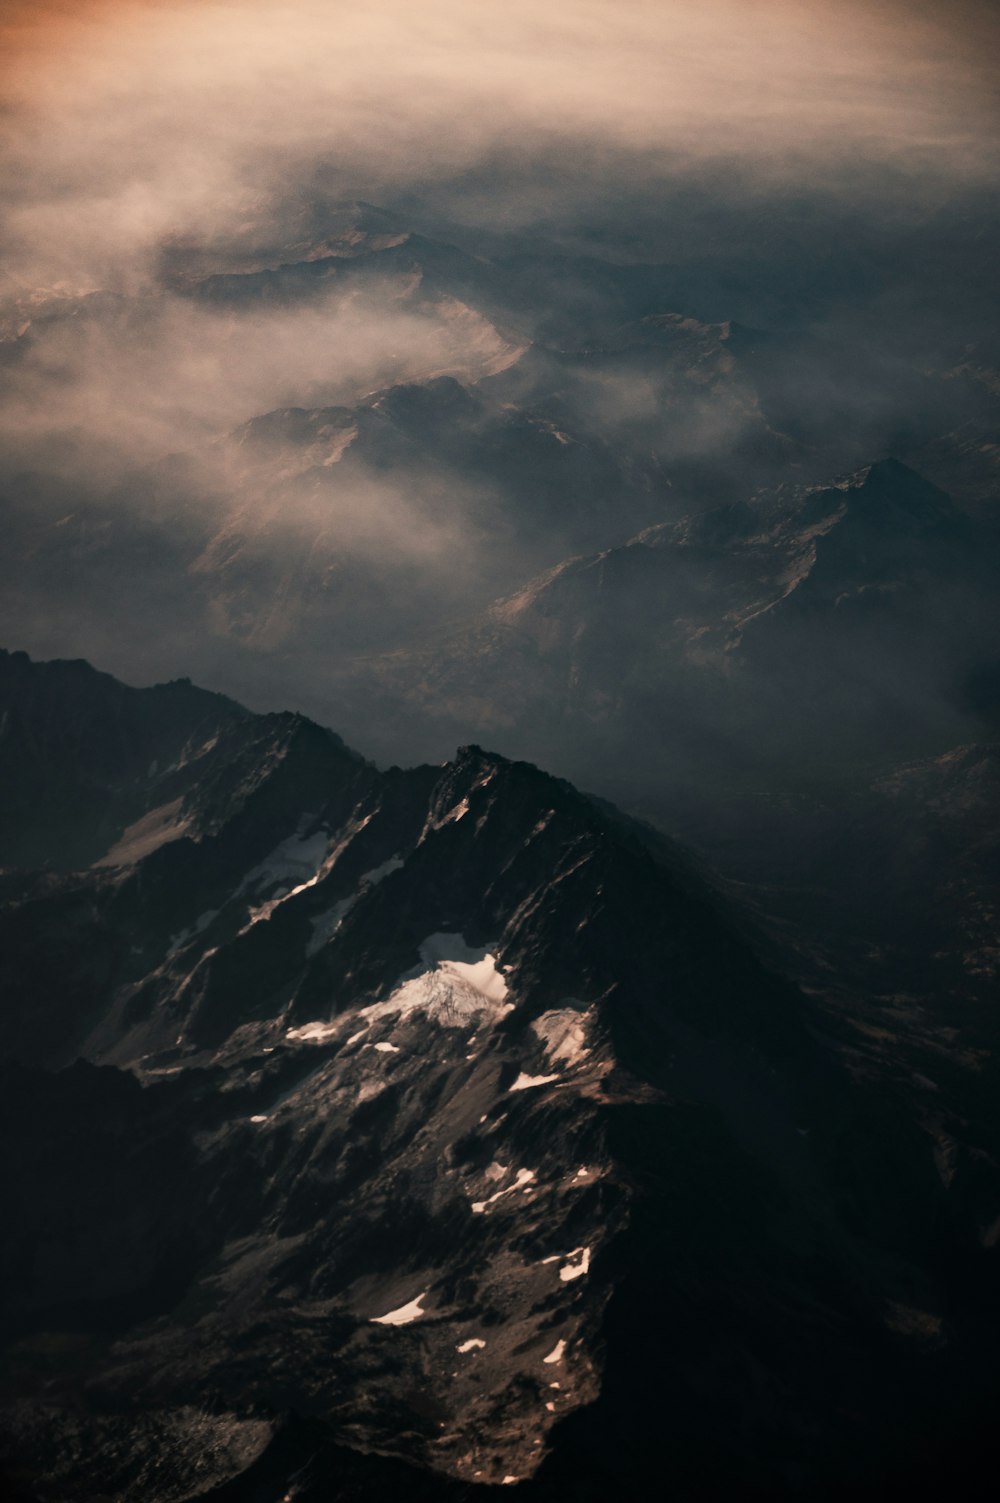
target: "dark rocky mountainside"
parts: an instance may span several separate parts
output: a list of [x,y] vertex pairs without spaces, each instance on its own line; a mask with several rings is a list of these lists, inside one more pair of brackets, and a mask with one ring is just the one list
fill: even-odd
[[[467,746],[445,765],[379,771],[301,715],[252,715],[184,683],[129,690],[80,663],[34,664],[19,654],[4,660],[3,769],[32,802],[6,805],[0,835],[4,996],[3,1340],[0,1451],[11,1488],[39,1501],[472,1498],[497,1485],[542,1500],[653,1496],[881,1497],[976,1465],[998,1393],[992,1354],[1000,1193],[984,1103],[950,1070],[931,1088],[887,1048],[861,1049],[853,1023],[781,978],[774,943],[664,838],[531,766]],[[50,798],[73,764],[75,806],[62,847]]]
[[691,810],[691,827],[675,817],[681,838],[694,838],[715,867],[724,869],[738,892],[782,919],[785,969],[791,965],[790,927],[811,938],[812,958],[799,956],[809,967],[811,984],[825,983],[873,996],[934,1000],[939,1008],[960,1005],[984,1035],[992,1028],[1000,951],[1000,749],[985,742],[953,748],[943,754],[812,787],[719,798],[715,810]]
[[33,663],[25,653],[0,651],[0,696],[3,706],[0,745],[0,866],[70,870],[90,865],[112,848],[127,828],[157,804],[169,803],[200,777],[221,736],[247,720],[246,712],[233,702],[181,680],[149,690],[134,690],[80,662]]

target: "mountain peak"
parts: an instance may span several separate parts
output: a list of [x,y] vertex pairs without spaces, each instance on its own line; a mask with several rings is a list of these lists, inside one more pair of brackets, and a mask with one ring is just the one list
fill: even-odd
[[[774,1391],[795,1395],[790,1421],[769,1419],[778,1458],[829,1415],[828,1373],[853,1352],[843,1446],[855,1442],[854,1408],[868,1410],[910,1370],[913,1349],[886,1341],[884,1309],[904,1309],[923,1268],[886,1255],[886,1238],[926,1209],[928,1256],[940,1262],[939,1177],[924,1170],[932,1149],[900,1119],[899,1101],[848,1077],[823,1029],[810,1030],[810,1000],[763,965],[726,899],[657,836],[536,767],[465,743],[445,766],[383,771],[331,752],[329,734],[299,714],[243,715],[193,747],[186,720],[163,743],[178,765],[142,769],[156,802],[127,833],[117,860],[45,879],[10,872],[0,908],[0,942],[8,969],[0,1103],[13,1142],[2,1202],[13,1230],[12,1276],[0,1283],[0,1314],[17,1321],[19,1362],[60,1329],[86,1333],[70,1365],[1,1417],[33,1475],[47,1476],[64,1437],[73,1437],[58,1496],[133,1496],[134,1457],[171,1467],[169,1486],[145,1489],[152,1503],[205,1494],[204,1450],[223,1456],[219,1497],[248,1496],[255,1462],[231,1453],[235,1416],[261,1445],[291,1407],[315,1420],[319,1445],[342,1440],[380,1465],[369,1497],[418,1495],[382,1464],[419,1466],[431,1499],[518,1480],[538,1502],[574,1495],[597,1464],[630,1497],[652,1496],[663,1466],[663,1393],[691,1429],[705,1413],[704,1349],[714,1364],[711,1423],[721,1436],[750,1433]],[[36,819],[63,778],[58,704],[19,756],[36,780]],[[342,1483],[316,1491],[313,1442],[259,1479],[271,1497],[309,1475],[308,1497],[344,1496]],[[136,759],[110,769],[111,795],[132,798]],[[94,734],[112,680],[92,674]],[[862,1161],[862,1217],[844,1188]],[[729,1359],[734,1328],[747,1354],[746,1380]],[[116,685],[126,720],[144,692]],[[703,1470],[705,1445],[696,1431],[691,1461]]]
[[907,518],[915,522],[930,524],[952,519],[955,515],[955,509],[949,496],[919,473],[892,456],[870,464],[856,473],[844,487],[849,497],[849,505],[852,510],[863,504],[867,512],[876,507],[901,520]]
[[808,527],[823,519],[837,517],[868,529],[906,534],[918,534],[956,521],[959,516],[949,496],[919,473],[893,457],[886,457],[858,469],[831,484],[811,487],[805,494],[797,520]]

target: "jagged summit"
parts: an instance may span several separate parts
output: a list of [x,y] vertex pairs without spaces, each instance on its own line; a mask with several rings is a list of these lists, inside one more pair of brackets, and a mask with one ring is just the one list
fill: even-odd
[[863,467],[831,488],[814,487],[802,511],[807,518],[812,512],[811,499],[826,500],[833,490],[844,493],[851,514],[886,529],[927,528],[955,522],[958,515],[951,499],[945,492],[907,465],[891,456]]

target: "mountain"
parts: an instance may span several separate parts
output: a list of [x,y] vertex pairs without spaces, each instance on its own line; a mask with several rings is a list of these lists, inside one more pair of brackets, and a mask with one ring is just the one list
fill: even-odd
[[693,1500],[732,1489],[774,1497],[883,1496],[891,1481],[962,1474],[980,1460],[996,1386],[991,1349],[998,1184],[950,1082],[934,1094],[759,958],[770,939],[671,841],[531,766],[468,745],[444,765],[380,771],[302,715],[252,715],[184,683],[130,690],[81,664],[39,664],[5,659],[4,769],[34,789],[38,815],[72,757],[78,810],[62,851],[50,816],[32,845],[29,817],[4,828],[2,1109],[8,1144],[0,1186],[5,1211],[0,1449],[12,1486],[40,1499],[95,1499],[467,1497],[499,1484],[539,1499],[647,1497],[656,1485]]
[[[263,648],[286,645],[308,651],[334,634],[343,648],[369,648],[380,640],[399,641],[406,617],[418,623],[446,602],[454,614],[468,609],[488,591],[516,583],[529,559],[540,568],[613,536],[624,542],[632,530],[661,517],[667,482],[655,463],[620,452],[591,431],[560,427],[543,412],[503,401],[445,375],[378,391],[353,407],[293,408],[262,414],[232,432],[225,446],[225,488],[236,500],[191,565],[208,600],[216,629]],[[444,578],[424,557],[434,544],[450,552],[455,566]]]
[[182,680],[150,690],[133,690],[82,662],[33,663],[25,653],[0,651],[0,697],[3,705],[0,739],[0,867],[72,869],[89,865],[109,850],[161,800],[166,804],[185,793],[211,761],[220,739],[246,721],[246,712],[223,696],[205,692]]
[[[377,676],[383,697],[378,715],[387,729],[400,724],[432,746],[461,726],[544,758],[620,799],[630,793],[770,778],[773,784],[828,775],[845,762],[897,759],[950,747],[996,717],[992,686],[998,620],[994,581],[1000,550],[996,526],[959,510],[943,492],[897,461],[885,459],[828,486],[788,487],[642,532],[625,545],[565,561],[453,631],[441,631],[405,650],[364,661],[364,674]],[[350,668],[333,676],[341,695],[350,695]]]
[[[895,454],[941,485],[988,529],[995,496],[998,407],[996,337],[984,306],[991,283],[985,238],[950,247],[940,218],[920,229],[935,255],[913,273],[935,296],[899,286],[900,230],[851,220],[849,255],[791,202],[760,218],[741,203],[726,211],[684,192],[653,235],[648,206],[634,205],[615,234],[474,227],[428,207],[298,199],[285,212],[164,239],[143,277],[109,285],[10,286],[0,302],[0,384],[11,412],[0,464],[0,509],[5,527],[0,638],[43,657],[83,654],[136,681],[191,672],[255,707],[284,702],[346,727],[366,751],[411,756],[415,721],[399,741],[364,741],[370,708],[363,691],[346,721],[337,695],[353,668],[358,686],[382,672],[362,660],[437,640],[562,563],[620,552],[655,527],[680,575],[692,575],[694,535],[751,505],[770,529],[761,492],[826,490],[829,476],[852,474],[873,455]],[[791,539],[734,558],[740,607],[773,604],[782,590],[775,568]],[[457,715],[426,754],[493,732]],[[508,748],[564,767],[551,739]],[[981,734],[954,721],[941,746]],[[678,528],[691,532],[686,556],[665,544]],[[675,685],[685,723],[703,712]],[[743,741],[742,705],[727,740]]]

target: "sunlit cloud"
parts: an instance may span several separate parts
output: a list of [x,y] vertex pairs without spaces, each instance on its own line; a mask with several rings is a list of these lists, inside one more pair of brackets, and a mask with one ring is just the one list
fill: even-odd
[[[0,329],[5,355],[0,436],[8,475],[25,472],[58,513],[89,499],[143,516],[156,464],[184,453],[192,502],[182,527],[206,532],[182,564],[203,582],[236,545],[263,593],[230,613],[259,617],[260,640],[286,640],[335,565],[342,570],[322,599],[360,600],[368,586],[346,580],[344,558],[379,566],[383,595],[366,619],[413,621],[431,600],[442,611],[485,601],[539,563],[517,531],[532,507],[505,507],[504,487],[436,465],[364,463],[352,449],[317,481],[280,490],[281,446],[241,470],[239,426],[276,408],[354,406],[391,384],[450,374],[469,384],[504,368],[538,333],[546,298],[504,299],[423,281],[425,256],[403,273],[339,279],[309,298],[213,300],[194,293],[198,276],[267,270],[324,256],[357,199],[387,208],[380,249],[414,229],[482,255],[541,249],[639,261],[696,259],[719,233],[708,215],[696,245],[689,221],[669,207],[671,191],[693,183],[705,204],[750,203],[745,218],[766,261],[773,206],[808,202],[876,224],[929,218],[957,193],[991,184],[996,170],[996,79],[990,8],[867,0],[563,0],[546,8],[533,0],[371,0],[133,0],[10,0],[0,17],[0,45],[7,59],[0,87]],[[686,390],[669,411],[663,383],[626,367],[576,380],[573,416],[582,432],[610,435],[635,454],[691,460],[735,451],[763,431],[753,393],[739,384]],[[849,381],[814,370],[816,402],[837,413],[880,410],[882,375],[855,358]],[[555,271],[572,339],[604,296],[560,261]],[[876,348],[896,306],[868,329],[879,290],[852,308],[854,346]],[[712,292],[707,319],[742,317]],[[804,211],[806,256],[823,240]],[[691,311],[679,292],[652,312]]]
[[625,152],[655,171],[710,157],[736,158],[750,174],[808,176],[866,160],[910,160],[922,170],[974,175],[992,168],[984,140],[996,96],[983,51],[969,46],[981,12],[951,7],[946,18],[920,6],[732,0],[574,0],[547,8],[519,0],[439,0],[420,6],[389,0],[358,7],[335,0],[209,0],[16,8],[7,20],[12,37],[3,164],[9,263],[19,277],[124,285],[142,275],[164,235],[231,235],[284,202],[290,182],[376,198],[394,191],[462,179],[484,164],[504,182],[492,212],[509,217],[537,208],[517,201],[517,167],[549,158],[553,196],[585,190],[572,179],[574,155],[589,167]]

